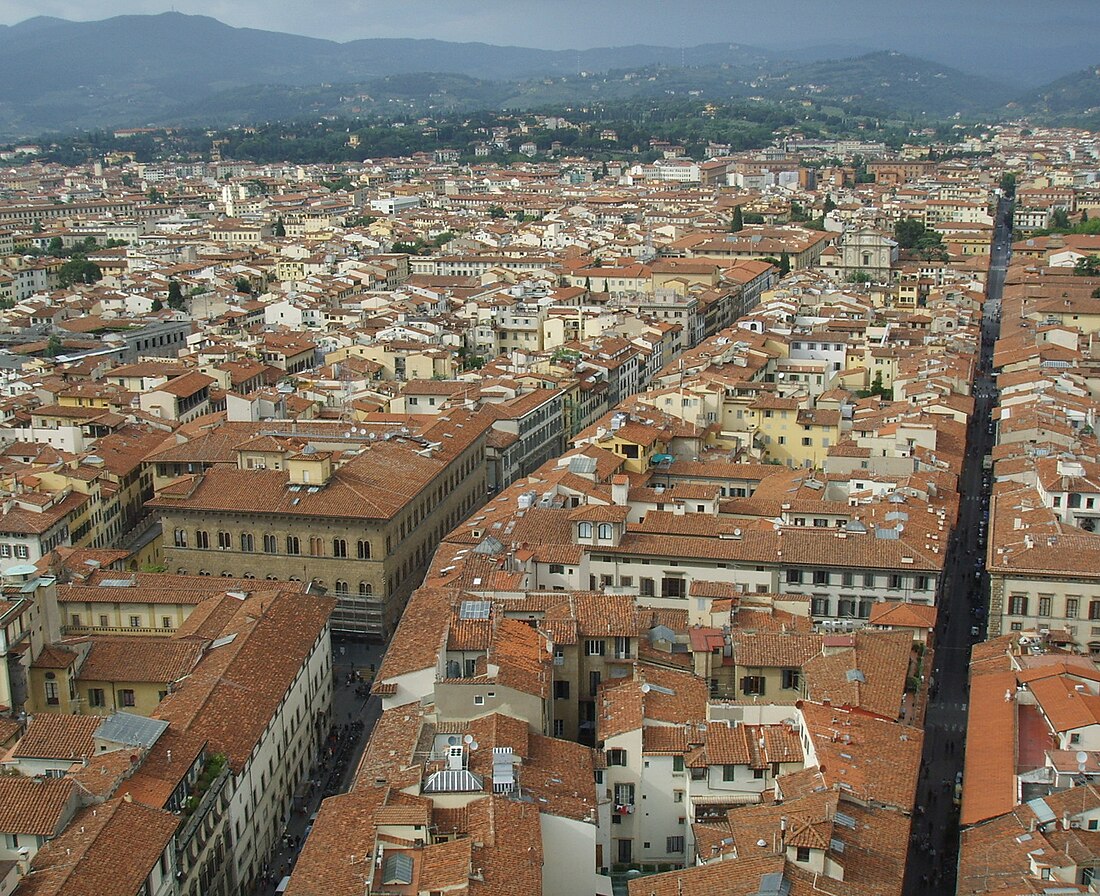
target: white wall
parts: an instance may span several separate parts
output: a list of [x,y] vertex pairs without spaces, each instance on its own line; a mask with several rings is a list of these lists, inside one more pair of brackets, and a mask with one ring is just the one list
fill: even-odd
[[597,829],[596,825],[572,819],[541,813],[540,820],[543,849],[543,873],[542,888],[543,896],[578,896],[582,894],[611,894],[610,878],[596,873],[596,851]]

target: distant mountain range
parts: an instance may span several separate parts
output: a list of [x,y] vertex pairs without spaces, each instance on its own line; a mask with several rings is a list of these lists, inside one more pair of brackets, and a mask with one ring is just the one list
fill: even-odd
[[775,100],[806,98],[877,113],[940,118],[955,115],[1035,114],[1069,117],[1100,105],[1100,81],[1094,72],[1072,75],[1021,96],[1010,86],[897,53],[877,52],[836,60],[827,56],[853,48],[827,46],[798,51],[799,57],[728,43],[676,48],[643,45],[562,51],[426,40],[372,39],[343,43],[252,29],[231,28],[212,18],[168,13],[79,23],[41,16],[0,30],[0,138],[19,139],[53,131],[190,123],[229,124],[311,115],[443,109],[518,108],[692,93],[709,99],[754,96]]

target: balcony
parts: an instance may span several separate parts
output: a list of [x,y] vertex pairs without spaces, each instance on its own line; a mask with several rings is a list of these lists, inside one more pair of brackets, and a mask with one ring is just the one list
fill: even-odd
[[[195,789],[185,805],[184,812],[190,811],[190,815],[187,819],[177,838],[177,847],[181,852],[187,849],[203,824],[220,803],[222,793],[232,771],[223,759],[221,769],[203,789],[205,776],[201,776],[196,783]],[[212,767],[213,759],[208,762],[208,767]]]
[[108,626],[74,625],[70,624],[62,626],[62,633],[66,635],[118,634],[125,635],[150,635],[169,636],[176,630],[171,628],[134,627],[126,626]]

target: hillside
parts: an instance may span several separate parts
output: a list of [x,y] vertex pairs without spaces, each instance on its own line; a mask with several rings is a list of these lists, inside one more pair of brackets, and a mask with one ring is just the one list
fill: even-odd
[[1095,129],[1100,127],[1100,66],[1095,66],[1069,75],[1019,97],[1005,108],[1012,114],[1032,116],[1058,124]]
[[43,133],[143,125],[252,123],[314,115],[398,115],[409,113],[617,102],[685,96],[721,101],[746,97],[773,101],[803,99],[848,112],[907,119],[1009,114],[1028,108],[1043,116],[1069,116],[1097,105],[1095,71],[1062,79],[1013,105],[1009,87],[938,64],[892,52],[877,52],[839,60],[815,58],[815,53],[844,52],[847,47],[825,46],[802,52],[797,62],[756,48],[726,43],[680,48],[640,45],[571,52],[428,40],[369,39],[341,43],[253,29],[233,28],[209,17],[167,13],[153,16],[130,15],[81,24],[43,16],[0,30],[0,140],[33,137]]

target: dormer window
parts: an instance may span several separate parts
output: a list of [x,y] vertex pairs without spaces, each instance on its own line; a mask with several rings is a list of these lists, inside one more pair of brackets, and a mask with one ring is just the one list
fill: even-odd
[[[613,526],[609,523],[600,523],[597,528],[597,535],[600,540],[611,540],[613,537]],[[589,529],[591,524],[582,524],[580,525],[589,525]]]
[[578,538],[587,539],[592,537],[592,524],[588,522],[580,522],[578,525]]

